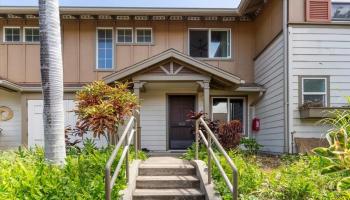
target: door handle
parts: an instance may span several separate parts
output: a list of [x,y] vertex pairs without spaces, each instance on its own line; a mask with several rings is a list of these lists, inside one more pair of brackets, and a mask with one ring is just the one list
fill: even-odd
[[179,121],[178,126],[186,126],[186,122],[180,122]]

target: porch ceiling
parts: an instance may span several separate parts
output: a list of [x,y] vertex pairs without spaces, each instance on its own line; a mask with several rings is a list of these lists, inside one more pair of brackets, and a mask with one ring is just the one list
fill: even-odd
[[[174,49],[168,49],[168,50],[128,67],[104,77],[104,82],[111,83],[115,81],[135,78],[139,79],[141,77],[146,78],[143,74],[139,74],[153,68],[158,65],[170,76],[147,76],[147,81],[153,78],[154,81],[164,81],[169,80],[180,81],[191,80],[195,81],[196,78],[203,80],[207,77],[211,77],[233,84],[239,84],[242,82],[240,77],[236,76],[221,69],[206,63],[184,54]],[[169,62],[173,61],[182,65],[189,68],[197,73],[179,75],[173,72],[168,74],[167,71],[161,64],[171,61]]]

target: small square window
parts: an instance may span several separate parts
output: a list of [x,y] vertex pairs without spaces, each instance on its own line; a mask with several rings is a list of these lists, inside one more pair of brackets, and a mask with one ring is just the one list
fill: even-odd
[[146,28],[148,29],[136,29],[136,42],[139,43],[152,43],[152,29]]
[[117,31],[117,42],[120,43],[131,43],[133,42],[132,37],[133,39],[133,32],[132,28],[118,28]]
[[39,28],[35,27],[37,28],[24,28],[25,42],[39,42],[40,37]]
[[4,38],[4,42],[20,42],[21,38],[20,40],[20,28],[5,27],[4,30],[5,35]]
[[302,104],[307,104],[312,107],[323,107],[327,106],[327,94],[328,96],[327,89],[327,78],[302,78]]
[[350,21],[350,3],[344,2],[333,2],[332,5],[332,20],[335,21]]

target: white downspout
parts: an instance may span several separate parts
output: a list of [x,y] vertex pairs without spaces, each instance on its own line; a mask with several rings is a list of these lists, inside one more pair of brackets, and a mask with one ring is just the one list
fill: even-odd
[[289,71],[288,67],[289,59],[288,52],[289,44],[288,23],[288,0],[283,0],[283,26],[284,56],[284,152],[287,153],[289,152],[290,146],[289,147],[290,142],[289,140],[290,136],[289,131],[290,127],[289,120],[289,101],[290,103],[289,94]]

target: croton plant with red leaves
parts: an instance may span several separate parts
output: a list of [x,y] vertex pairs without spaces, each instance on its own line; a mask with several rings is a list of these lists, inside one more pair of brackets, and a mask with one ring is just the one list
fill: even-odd
[[126,119],[132,115],[134,109],[138,108],[137,97],[128,89],[129,83],[123,83],[117,82],[112,86],[108,85],[102,81],[96,81],[86,86],[80,91],[76,95],[77,108],[75,111],[78,117],[77,126],[81,130],[85,130],[81,132],[86,134],[86,131],[92,131],[94,137],[98,137],[105,136],[111,143],[111,138],[119,138],[117,133],[119,125],[123,124]]

